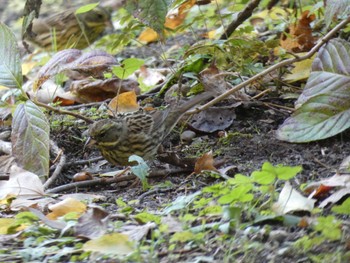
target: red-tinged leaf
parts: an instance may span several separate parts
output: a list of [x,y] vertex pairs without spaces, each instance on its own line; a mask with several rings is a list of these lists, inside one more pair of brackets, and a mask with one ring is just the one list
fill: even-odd
[[312,65],[312,71],[303,92],[297,101],[297,105],[301,105],[279,128],[277,132],[277,138],[281,140],[292,142],[308,142],[327,138],[335,135],[350,127],[349,117],[350,113],[350,44],[344,40],[338,39],[333,39],[324,47],[319,52]]
[[348,16],[350,11],[348,7],[350,6],[350,0],[328,0],[326,1],[325,14],[325,18],[326,26],[328,27],[331,23],[334,17],[338,15],[342,17]]
[[76,71],[80,73],[85,76],[92,76],[98,78],[103,76],[103,72],[107,70],[111,65],[116,65],[117,63],[116,59],[112,56],[106,52],[97,50],[94,50],[84,54],[73,62],[65,67],[65,70],[69,70]]
[[47,175],[48,177],[49,169],[49,124],[43,112],[32,102],[28,100],[26,103],[18,105],[14,114],[12,125],[12,132],[11,136],[12,146],[12,151],[19,165],[25,169],[38,175],[43,181]]
[[314,197],[325,196],[323,195],[328,194],[331,189],[333,189],[333,187],[322,185],[324,184],[321,184],[316,191],[314,195]]
[[80,57],[82,53],[81,50],[75,49],[67,49],[58,52],[40,69],[34,82],[33,86],[33,90],[35,91],[47,80],[51,77],[59,73],[63,70],[75,60]]

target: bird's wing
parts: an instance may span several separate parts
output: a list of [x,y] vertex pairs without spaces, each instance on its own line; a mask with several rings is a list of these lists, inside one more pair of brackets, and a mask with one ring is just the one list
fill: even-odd
[[136,112],[138,113],[133,112],[132,114],[127,114],[125,118],[127,124],[128,130],[128,132],[142,134],[140,133],[149,134],[153,131],[154,121],[152,116],[146,112],[142,111]]

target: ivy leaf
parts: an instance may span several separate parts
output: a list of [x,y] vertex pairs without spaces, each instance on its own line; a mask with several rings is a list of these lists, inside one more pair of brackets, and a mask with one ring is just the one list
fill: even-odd
[[350,118],[350,44],[343,40],[339,39],[333,39],[324,47],[319,52],[312,65],[312,71],[304,90],[297,102],[298,109],[281,125],[277,131],[277,138],[289,142],[308,142],[327,138],[335,135],[350,127],[349,116]]
[[19,50],[16,39],[12,31],[4,24],[0,22],[0,58],[1,56],[0,65],[0,84],[9,88],[17,88],[21,89],[23,80],[21,67]]
[[44,181],[44,177],[48,175],[49,171],[49,124],[43,112],[31,101],[28,101],[23,104],[18,105],[14,114],[12,125],[12,132],[11,136],[12,146],[12,151],[18,163],[21,167],[38,175]]

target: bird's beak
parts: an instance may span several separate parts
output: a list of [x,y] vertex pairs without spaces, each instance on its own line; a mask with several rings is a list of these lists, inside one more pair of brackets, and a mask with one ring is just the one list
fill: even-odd
[[107,28],[112,31],[114,30],[114,26],[111,20],[110,19],[105,22],[106,28]]
[[96,140],[95,140],[90,137],[89,136],[85,144],[84,145],[83,151],[85,151],[85,148],[88,148],[86,147],[90,148],[94,145],[96,145]]

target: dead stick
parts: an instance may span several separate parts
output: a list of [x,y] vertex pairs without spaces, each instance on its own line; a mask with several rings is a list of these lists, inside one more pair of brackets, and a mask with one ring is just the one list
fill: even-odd
[[252,83],[268,74],[273,71],[285,66],[292,64],[296,62],[302,61],[312,57],[322,46],[332,38],[335,33],[336,33],[347,24],[350,22],[350,15],[348,18],[340,23],[335,27],[320,40],[308,53],[302,56],[289,59],[280,62],[270,67],[256,75],[241,83],[237,85],[233,88],[200,107],[193,110],[187,112],[186,114],[194,114],[206,109],[215,104],[225,99],[230,95],[244,87]]
[[225,31],[220,37],[221,40],[227,39],[235,30],[238,26],[242,24],[245,20],[251,16],[254,10],[259,4],[261,0],[252,0],[252,1],[248,3],[242,12],[238,13],[237,18],[229,24],[229,25]]

